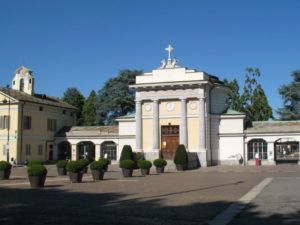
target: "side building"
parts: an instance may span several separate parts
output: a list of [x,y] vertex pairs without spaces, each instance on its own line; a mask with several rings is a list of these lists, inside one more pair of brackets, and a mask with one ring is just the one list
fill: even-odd
[[0,160],[4,160],[15,161],[15,163],[22,163],[26,160],[36,159],[42,161],[55,160],[54,137],[56,132],[65,126],[71,126],[75,124],[77,108],[70,105],[56,98],[48,96],[44,94],[36,94],[34,91],[34,78],[31,70],[21,65],[16,71],[12,83],[12,88],[4,87],[0,87],[0,145],[1,149],[0,156]]

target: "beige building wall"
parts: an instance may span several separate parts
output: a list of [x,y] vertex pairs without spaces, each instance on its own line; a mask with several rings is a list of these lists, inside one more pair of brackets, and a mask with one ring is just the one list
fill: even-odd
[[199,118],[188,118],[187,121],[187,126],[188,140],[188,144],[187,149],[188,147],[189,151],[197,151],[195,150],[199,149]]
[[145,150],[154,148],[153,147],[153,120],[151,119],[143,119],[142,124],[143,137],[142,144],[142,148]]
[[[180,115],[181,111],[181,104],[180,100],[163,100],[159,102],[159,113],[160,117],[162,115]],[[171,111],[167,110],[167,105],[168,103],[172,103],[174,106],[174,107]]]

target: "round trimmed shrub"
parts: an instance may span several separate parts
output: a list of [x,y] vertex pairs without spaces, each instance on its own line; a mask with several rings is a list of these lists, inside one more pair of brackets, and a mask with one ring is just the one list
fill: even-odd
[[164,159],[161,158],[154,160],[153,164],[157,167],[165,167],[167,165],[167,161]]
[[103,162],[99,161],[93,161],[90,165],[90,169],[93,170],[100,171],[104,169],[105,165]]
[[132,149],[130,145],[124,145],[122,149],[121,155],[120,157],[120,161],[125,160],[133,160],[133,156]]
[[61,160],[56,163],[57,168],[65,168],[68,162],[69,161],[63,160]]
[[42,162],[38,160],[31,160],[30,162],[29,160],[28,167],[29,167],[33,165],[42,165]]
[[147,160],[142,160],[138,162],[138,167],[141,169],[149,169],[153,166],[152,165],[151,161]]
[[175,164],[179,164],[183,165],[186,164],[188,159],[187,158],[187,154],[186,149],[184,145],[180,144],[177,149],[174,157],[174,162]]
[[0,161],[0,170],[7,170],[11,169],[12,165],[9,163],[5,161]]
[[135,162],[133,160],[127,159],[128,160],[124,160],[120,161],[120,165],[119,163],[120,168],[127,169],[133,169],[135,166]]
[[69,172],[77,173],[81,171],[83,167],[82,168],[82,164],[78,161],[70,161],[72,162],[68,162],[66,166],[66,170]]
[[110,160],[106,158],[99,158],[101,159],[97,160],[105,165],[109,165],[110,164]]
[[85,158],[83,159],[78,160],[78,161],[82,166],[82,168],[87,167],[89,164],[89,160]]
[[28,177],[29,176],[43,176],[47,174],[47,170],[45,166],[38,164],[34,164],[30,166],[29,166],[27,170]]

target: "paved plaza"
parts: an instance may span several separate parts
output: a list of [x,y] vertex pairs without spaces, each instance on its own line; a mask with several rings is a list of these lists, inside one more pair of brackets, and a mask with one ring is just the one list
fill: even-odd
[[[136,170],[132,178],[123,178],[120,169],[115,165],[111,165],[102,182],[93,182],[90,173],[84,175],[83,183],[77,184],[71,184],[68,177],[57,177],[56,167],[52,165],[47,166],[48,172],[45,188],[36,190],[30,188],[26,174],[26,168],[14,168],[11,175],[11,179],[6,181],[0,181],[0,224],[106,224],[134,224],[170,224],[174,225],[181,224],[210,224],[216,216],[225,211],[232,203],[236,203],[252,189],[267,178],[273,178],[270,184],[265,187],[263,191],[236,216],[232,224],[242,224],[241,220],[249,213],[258,220],[263,216],[263,223],[270,217],[279,218],[281,212],[279,203],[284,199],[285,204],[289,204],[289,196],[281,197],[281,193],[293,193],[293,204],[299,208],[299,198],[295,190],[300,184],[300,167],[296,165],[286,165],[257,167],[229,166],[218,166],[180,172],[170,169],[164,174],[157,175],[155,170],[150,171],[152,175],[144,177],[140,175],[140,171]],[[260,194],[267,199],[268,211],[261,213],[265,207],[260,205]],[[272,198],[271,192],[277,193],[278,198]],[[292,216],[295,211],[284,210]],[[275,216],[270,212],[276,209]],[[271,207],[277,202],[278,206]]]

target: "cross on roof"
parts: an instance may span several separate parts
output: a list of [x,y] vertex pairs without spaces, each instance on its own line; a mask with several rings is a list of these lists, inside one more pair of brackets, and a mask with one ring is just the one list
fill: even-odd
[[170,44],[168,47],[169,48],[164,49],[167,51],[168,51],[168,60],[171,60],[171,51],[174,50]]

